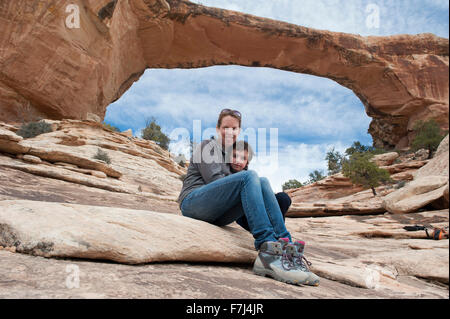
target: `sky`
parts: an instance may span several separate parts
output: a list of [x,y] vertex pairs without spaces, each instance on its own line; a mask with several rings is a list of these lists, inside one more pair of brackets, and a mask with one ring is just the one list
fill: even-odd
[[[120,99],[108,106],[104,121],[123,130],[131,128],[135,136],[139,136],[148,119],[154,117],[164,132],[172,139],[169,149],[174,154],[183,154],[189,159],[189,147],[186,134],[190,134],[197,143],[201,138],[193,132],[201,132],[204,140],[214,134],[218,115],[223,108],[238,109],[242,114],[242,132],[239,139],[248,139],[258,154],[248,167],[257,171],[259,175],[268,177],[275,192],[281,191],[283,183],[291,179],[296,179],[302,182],[307,181],[309,173],[316,169],[327,173],[326,153],[333,148],[343,153],[355,140],[365,145],[372,145],[372,138],[367,132],[370,122],[363,105],[353,92],[329,79],[267,68],[255,68],[236,66],[214,66],[200,69],[148,69],[141,77]],[[363,36],[381,35],[432,33],[448,39],[449,19],[449,1],[433,0],[388,0],[380,1],[344,0],[201,0],[195,2],[208,6],[229,9],[318,29],[359,34]],[[183,138],[178,132],[185,132]]]

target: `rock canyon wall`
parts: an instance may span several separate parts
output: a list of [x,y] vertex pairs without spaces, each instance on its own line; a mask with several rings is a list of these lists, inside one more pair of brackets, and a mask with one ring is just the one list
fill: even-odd
[[[372,119],[369,130],[377,147],[403,147],[409,145],[412,137],[412,128],[416,120],[434,118],[444,129],[448,129],[448,57],[449,51],[448,40],[431,34],[362,37],[358,35],[313,29],[242,13],[199,5],[183,0],[78,0],[70,1],[78,7],[78,12],[68,10],[66,1],[44,0],[3,0],[0,4],[0,71],[0,120],[7,122],[20,122],[41,118],[58,119],[72,119],[103,118],[108,105],[118,99],[149,68],[196,68],[217,65],[236,65],[273,68],[328,78],[352,90],[362,102],[366,112]],[[78,22],[71,15],[79,12],[79,28],[69,28]]]

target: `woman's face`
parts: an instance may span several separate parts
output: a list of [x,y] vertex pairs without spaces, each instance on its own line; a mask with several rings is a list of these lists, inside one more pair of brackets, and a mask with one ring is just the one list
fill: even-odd
[[237,138],[240,133],[239,120],[234,117],[229,115],[222,117],[221,125],[220,127],[216,127],[216,131],[219,136],[220,137],[222,142],[222,146],[227,147],[232,146],[237,139]]

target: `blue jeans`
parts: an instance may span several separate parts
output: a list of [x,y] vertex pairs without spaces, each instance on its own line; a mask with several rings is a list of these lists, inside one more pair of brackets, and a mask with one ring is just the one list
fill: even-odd
[[181,209],[183,216],[189,217],[211,223],[219,226],[223,226],[231,223],[245,215],[251,232],[255,240],[254,245],[257,250],[262,243],[268,241],[277,241],[279,238],[286,237],[292,240],[290,233],[286,229],[280,208],[274,193],[267,178],[263,177],[260,178],[256,172],[252,170],[245,170],[219,179],[215,181],[195,189],[186,196],[181,204]]
[[[275,194],[280,210],[283,216],[283,220],[285,221],[285,216],[292,202],[292,201],[288,194],[284,192],[280,192]],[[246,217],[245,218],[245,215],[236,220],[236,221],[239,225],[248,231],[250,231]]]

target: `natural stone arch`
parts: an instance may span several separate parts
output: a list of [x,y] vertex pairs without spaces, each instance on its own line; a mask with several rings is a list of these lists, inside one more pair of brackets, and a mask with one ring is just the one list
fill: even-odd
[[216,65],[236,65],[274,68],[329,78],[352,90],[364,104],[366,112],[373,119],[369,129],[376,146],[393,147],[407,146],[410,142],[412,125],[419,119],[435,118],[444,129],[448,129],[448,40],[431,34],[366,37],[350,34],[318,30],[232,11],[202,6],[183,0],[77,0],[72,2],[79,6],[82,28],[69,30],[65,25],[65,3],[54,0],[47,0],[45,7],[42,1],[5,0],[0,7],[1,28],[6,31],[0,35],[1,50],[0,55],[0,120],[21,120],[25,114],[31,117],[62,118],[87,118],[91,112],[103,118],[108,105],[119,98],[148,68],[195,68]]

